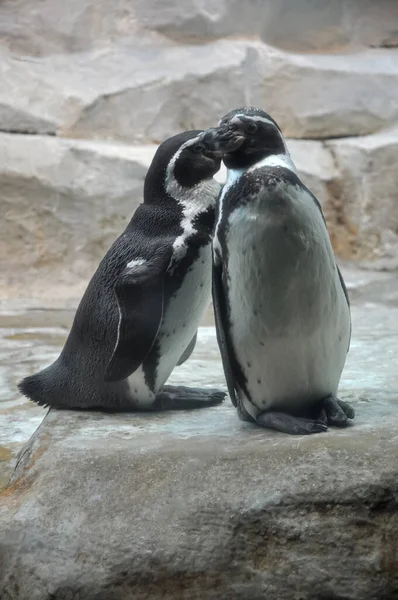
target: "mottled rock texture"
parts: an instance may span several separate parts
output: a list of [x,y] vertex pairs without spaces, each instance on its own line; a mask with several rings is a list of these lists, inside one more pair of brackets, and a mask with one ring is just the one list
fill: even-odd
[[[138,200],[145,168],[135,148],[132,167],[129,149],[115,144],[157,144],[180,130],[211,127],[230,109],[249,103],[261,106],[275,117],[290,141],[304,179],[324,205],[335,249],[342,258],[398,260],[397,230],[398,208],[395,161],[398,119],[398,3],[394,0],[341,0],[331,1],[297,0],[200,0],[132,0],[72,0],[63,3],[58,0],[2,0],[0,10],[0,132],[34,136],[34,141],[19,137],[14,143],[9,136],[1,136],[0,151],[6,160],[0,165],[0,209],[6,211],[7,246],[2,237],[2,259],[11,279],[18,280],[22,268],[29,284],[31,265],[35,278],[45,272],[35,270],[38,264],[56,269],[55,279],[64,279],[66,262],[72,277],[87,277],[110,242],[121,231]],[[81,139],[112,142],[118,157],[104,157],[102,149],[82,145]],[[38,163],[47,161],[54,147],[53,176],[46,182]],[[69,146],[47,141],[48,136],[72,139]],[[82,221],[74,228],[72,216],[79,205]],[[22,230],[33,231],[24,251]],[[88,223],[88,214],[95,215],[95,221]],[[80,239],[84,223],[86,240]],[[76,168],[76,183],[71,173]],[[54,240],[59,226],[59,240]]]
[[22,452],[9,488],[0,499],[0,597],[5,600],[190,600],[257,600],[261,598],[317,600],[321,599],[390,600],[398,597],[398,416],[396,400],[381,393],[371,400],[364,395],[354,401],[359,416],[354,428],[301,438],[285,436],[240,423],[231,405],[191,413],[144,416],[103,416],[51,411]]
[[[0,272],[2,283],[0,290],[2,296],[47,296],[49,288],[59,288],[61,294],[78,295],[80,286],[88,281],[107,249],[124,228],[142,198],[142,188],[146,170],[156,149],[156,145],[134,146],[113,142],[86,141],[35,135],[0,134],[0,203],[2,218],[0,222]],[[397,256],[398,206],[398,172],[395,166],[398,148],[397,137],[392,133],[325,142],[308,140],[288,140],[288,145],[302,180],[319,199],[323,207],[334,247],[340,256],[346,258],[393,258]],[[222,183],[225,179],[225,168],[217,177]]]

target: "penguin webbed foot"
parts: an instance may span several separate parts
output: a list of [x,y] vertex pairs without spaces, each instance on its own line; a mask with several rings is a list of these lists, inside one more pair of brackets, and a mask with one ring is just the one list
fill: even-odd
[[349,421],[355,418],[355,411],[353,407],[346,402],[339,399],[332,395],[324,399],[321,414],[322,414],[321,419],[330,426],[344,427],[350,424]]
[[279,412],[265,411],[257,415],[256,422],[263,427],[276,430],[280,432],[295,435],[306,435],[324,432],[327,430],[327,424],[321,420],[303,418],[291,415],[287,413]]
[[227,393],[215,388],[204,389],[200,388],[193,388],[182,386],[175,386],[165,385],[157,395],[153,406],[153,410],[187,410],[210,407],[220,404],[224,401]]

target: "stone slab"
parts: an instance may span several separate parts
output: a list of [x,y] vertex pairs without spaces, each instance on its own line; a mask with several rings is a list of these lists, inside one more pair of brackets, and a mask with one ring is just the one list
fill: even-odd
[[[21,453],[10,486],[0,498],[0,597],[10,600],[172,600],[216,600],[305,599],[393,600],[398,594],[398,434],[397,304],[358,296],[353,311],[353,338],[339,394],[355,406],[357,419],[352,427],[307,437],[290,437],[239,421],[229,401],[214,409],[146,415],[111,415],[51,411]],[[191,360],[173,373],[173,383],[223,385],[223,377],[212,327],[200,331],[199,346]]]

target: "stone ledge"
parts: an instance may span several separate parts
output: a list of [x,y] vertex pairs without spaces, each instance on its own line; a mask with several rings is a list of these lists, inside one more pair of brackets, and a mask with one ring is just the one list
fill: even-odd
[[0,549],[3,560],[0,570],[0,596],[12,600],[63,600],[220,599],[228,600],[349,598],[353,600],[390,600],[398,595],[398,413],[395,395],[377,394],[370,400],[365,396],[354,399],[358,415],[355,427],[296,439],[239,422],[229,402],[216,409],[150,416],[85,414],[51,411],[22,452],[10,486],[2,497]]
[[180,130],[214,126],[222,115],[234,108],[248,103],[263,106],[278,122],[286,136],[297,138],[322,138],[371,134],[394,125],[398,119],[398,49],[373,49],[334,55],[288,53],[257,41],[224,39],[201,45],[153,45],[146,47],[135,41],[128,44],[112,44],[100,50],[19,60],[3,49],[1,53],[0,72],[3,85],[0,91],[0,130],[7,131],[50,134],[78,138],[115,139],[138,143],[160,141]]

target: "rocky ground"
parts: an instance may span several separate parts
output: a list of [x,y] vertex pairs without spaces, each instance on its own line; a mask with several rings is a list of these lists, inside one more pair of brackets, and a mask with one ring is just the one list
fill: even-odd
[[[350,428],[307,437],[291,437],[240,422],[228,399],[221,407],[192,412],[179,412],[150,415],[108,415],[51,411],[20,453],[9,487],[2,492],[0,511],[0,597],[9,600],[137,600],[141,599],[256,600],[262,598],[292,599],[391,600],[398,597],[398,368],[398,280],[394,274],[367,272],[343,266],[353,305],[353,339],[340,386],[340,396],[354,405],[357,417]],[[38,307],[29,312],[21,308],[5,314],[5,356],[19,354],[18,376],[23,369],[40,368],[58,354],[65,332],[53,330],[53,318],[67,326],[66,313],[49,312],[44,325]],[[207,326],[200,329],[198,345],[191,359],[172,374],[173,383],[226,387],[210,315]],[[34,408],[38,422],[45,411],[24,401],[5,423],[4,435],[13,452],[18,445],[10,439],[35,424],[24,420]],[[4,359],[6,381],[12,381],[12,360]],[[11,460],[2,463],[10,474]]]

